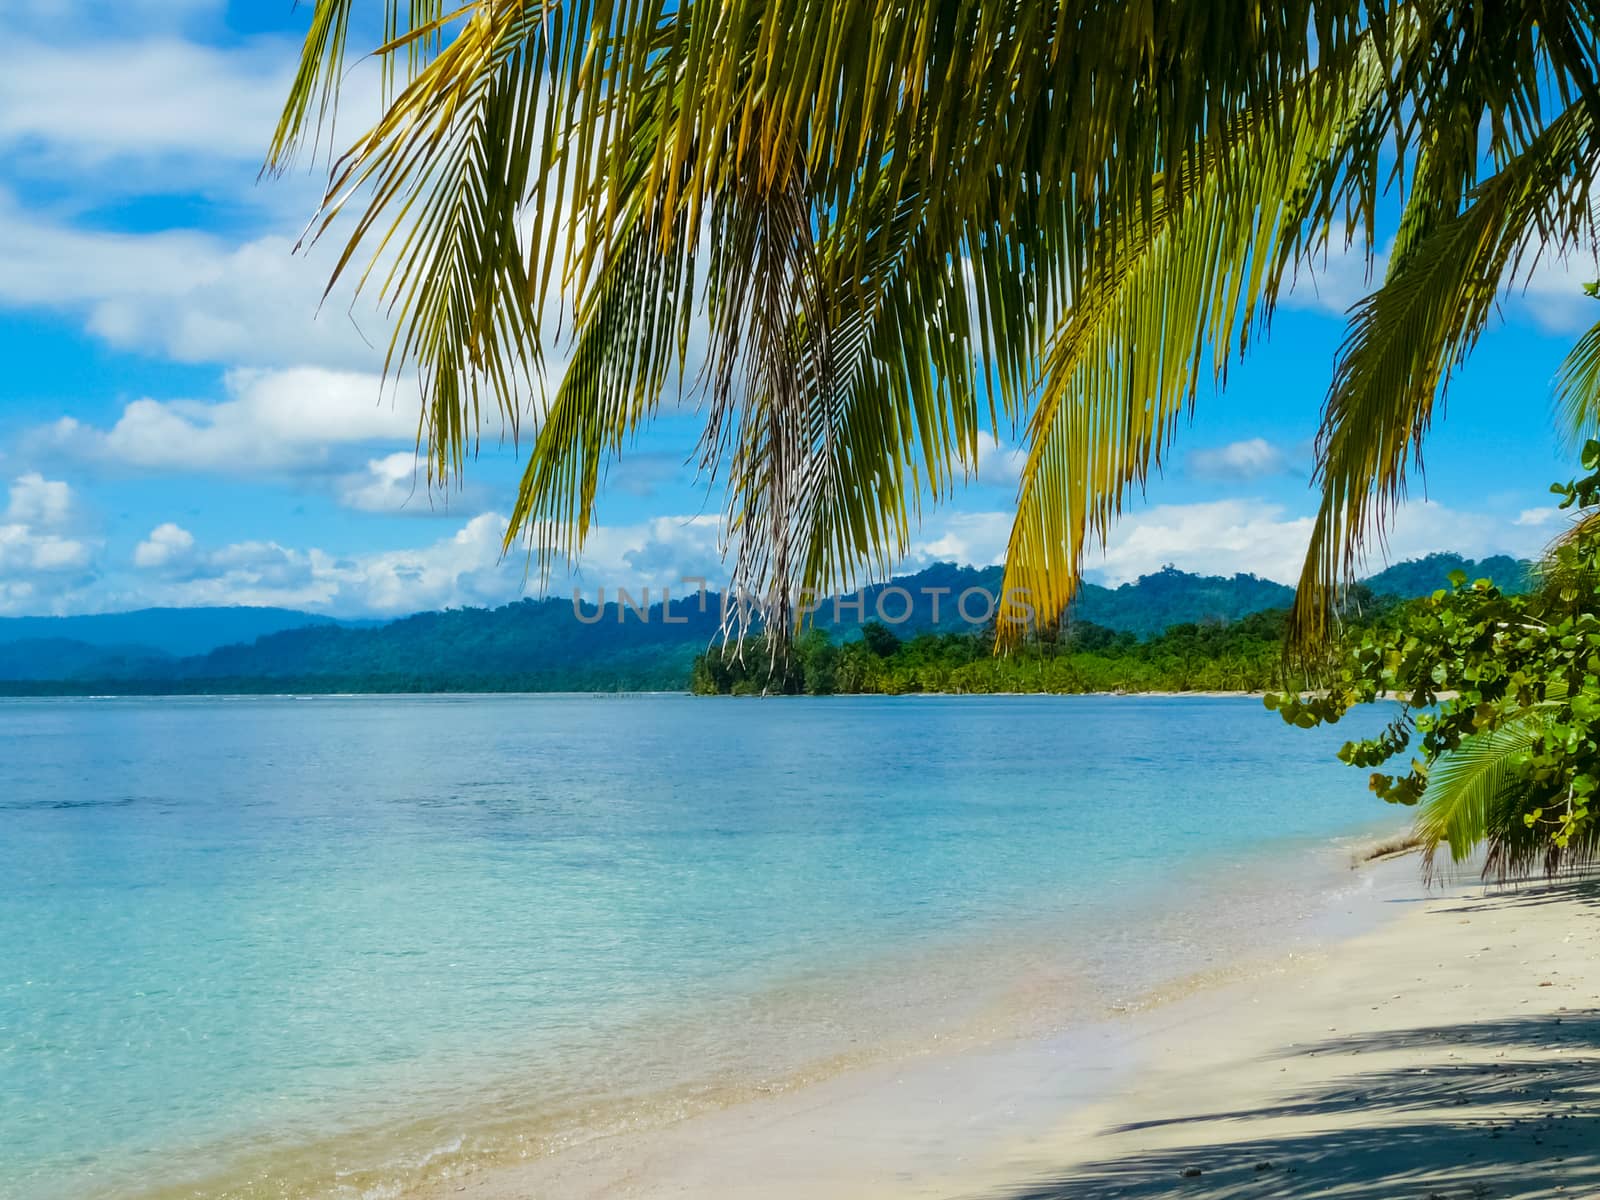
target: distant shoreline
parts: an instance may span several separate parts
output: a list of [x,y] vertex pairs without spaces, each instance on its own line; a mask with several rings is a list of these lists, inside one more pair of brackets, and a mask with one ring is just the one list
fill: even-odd
[[1039,696],[1113,698],[1260,698],[1261,690],[1177,690],[1009,691],[961,691],[839,692],[826,695],[701,695],[684,689],[574,689],[498,688],[457,689],[451,688],[403,688],[353,691],[348,689],[281,686],[233,687],[199,690],[163,689],[130,686],[121,688],[103,683],[81,686],[29,681],[0,681],[0,699],[238,699],[303,698],[529,696],[682,696],[700,699],[770,700],[874,697],[886,699],[1016,697]]

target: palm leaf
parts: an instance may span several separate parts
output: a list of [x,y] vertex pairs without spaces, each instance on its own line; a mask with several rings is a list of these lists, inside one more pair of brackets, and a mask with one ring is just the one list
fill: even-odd
[[1455,750],[1441,757],[1430,769],[1415,828],[1422,841],[1426,877],[1436,873],[1436,859],[1441,848],[1448,847],[1453,863],[1467,860],[1495,831],[1506,830],[1516,823],[1507,819],[1505,809],[1518,806],[1516,762],[1529,751],[1542,733],[1547,717],[1536,710],[1502,727],[1467,739]]
[[[1265,320],[1290,267],[1324,241],[1338,211],[1328,164],[1367,157],[1356,148],[1371,145],[1374,112],[1384,97],[1384,79],[1371,45],[1357,44],[1346,57],[1331,57],[1305,85],[1281,102],[1293,115],[1286,125],[1255,118],[1215,139],[1216,163],[1196,183],[1169,196],[1163,179],[1154,196],[1153,221],[1113,223],[1098,234],[1096,270],[1080,280],[1075,304],[1061,324],[1044,365],[1044,378],[1033,414],[1006,567],[1005,592],[1020,595],[1048,624],[1071,603],[1089,540],[1104,537],[1131,487],[1144,485],[1207,372],[1220,384],[1234,349],[1244,350],[1254,320]],[[1023,628],[1015,621],[1001,626],[1002,638]]]
[[1385,521],[1405,496],[1407,458],[1416,456],[1452,374],[1469,353],[1491,316],[1498,295],[1533,267],[1541,252],[1559,252],[1590,229],[1588,181],[1595,165],[1594,116],[1581,101],[1566,109],[1520,154],[1479,188],[1461,213],[1435,222],[1394,262],[1382,288],[1357,305],[1328,397],[1318,448],[1321,499],[1293,608],[1292,633],[1299,645],[1313,645],[1325,636],[1338,591],[1357,569],[1367,538],[1382,535]]
[[1581,446],[1584,442],[1600,433],[1600,322],[1596,322],[1578,341],[1563,359],[1556,377],[1555,390],[1559,408],[1561,429],[1574,446]]

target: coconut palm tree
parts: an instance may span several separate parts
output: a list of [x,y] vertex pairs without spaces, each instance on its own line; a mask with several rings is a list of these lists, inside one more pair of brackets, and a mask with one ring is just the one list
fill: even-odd
[[[1398,233],[1380,282],[1354,309],[1326,396],[1317,468],[1322,497],[1295,608],[1298,637],[1317,639],[1364,545],[1394,508],[1452,374],[1489,323],[1497,296],[1527,277],[1541,255],[1593,248],[1600,0],[1189,1],[809,0],[461,0],[316,0],[302,60],[269,156],[276,169],[330,128],[352,43],[374,44],[384,80],[384,115],[332,162],[326,201],[311,230],[345,240],[336,273],[378,290],[396,317],[387,370],[419,378],[431,483],[457,479],[485,419],[537,420],[506,546],[526,538],[543,568],[582,550],[605,466],[679,393],[700,405],[699,467],[725,490],[724,526],[737,584],[779,596],[778,629],[802,591],[839,589],[901,557],[924,504],[940,502],[976,467],[979,434],[1021,432],[1027,449],[1005,577],[1049,621],[1071,601],[1085,554],[1159,465],[1201,388],[1263,334],[1297,272],[1330,247],[1374,256],[1380,222],[1398,212]],[[1600,405],[1600,324],[1580,345],[1560,383],[1574,421],[1589,422]]]

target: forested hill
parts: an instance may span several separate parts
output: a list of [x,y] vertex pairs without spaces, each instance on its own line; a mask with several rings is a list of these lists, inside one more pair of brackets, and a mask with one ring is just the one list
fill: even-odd
[[[610,602],[596,610],[591,594],[580,620],[570,598],[521,601],[494,609],[465,609],[423,613],[378,625],[306,624],[184,656],[137,644],[95,644],[70,636],[75,621],[98,621],[97,633],[130,635],[111,618],[68,618],[42,628],[69,635],[6,640],[0,625],[0,690],[16,694],[341,691],[671,690],[686,687],[695,657],[716,637],[721,621],[719,597],[676,599],[667,613],[658,602],[642,612]],[[1148,639],[1174,625],[1234,623],[1251,614],[1288,606],[1292,589],[1251,575],[1199,576],[1168,568],[1115,588],[1086,584],[1073,611],[1075,621]],[[883,621],[902,639],[981,626],[1001,577],[1000,569],[937,565],[864,591],[858,600],[823,601],[813,619],[836,640],[854,640],[864,622]],[[1415,596],[1445,585],[1451,570],[1523,581],[1526,566],[1509,559],[1474,562],[1450,554],[1392,566],[1369,582],[1375,592]],[[275,610],[266,621],[292,619]]]
[[[1251,613],[1287,606],[1294,596],[1292,588],[1245,573],[1227,577],[1194,575],[1170,567],[1115,588],[1085,582],[1073,609],[1072,618],[1147,637],[1177,623],[1236,620]],[[825,601],[814,615],[818,627],[848,636],[866,619],[891,623],[901,638],[927,632],[954,632],[972,625],[985,606],[973,596],[963,608],[960,598],[976,589],[994,597],[1002,586],[1002,567],[974,568],[941,562],[915,574],[863,589],[860,610],[840,599]],[[904,612],[905,620],[893,621]],[[909,601],[897,592],[909,593]]]
[[324,615],[284,608],[233,606],[210,606],[186,608],[150,608],[125,612],[58,616],[0,617],[0,647],[27,641],[73,642],[90,647],[105,647],[145,657],[198,655],[224,645],[251,640],[272,633],[317,624],[371,626],[375,621],[340,621]]
[[1364,581],[1376,595],[1392,595],[1404,597],[1422,596],[1447,585],[1449,575],[1458,569],[1470,580],[1487,577],[1505,591],[1518,592],[1529,590],[1532,564],[1503,555],[1473,561],[1458,555],[1440,553],[1391,565]]

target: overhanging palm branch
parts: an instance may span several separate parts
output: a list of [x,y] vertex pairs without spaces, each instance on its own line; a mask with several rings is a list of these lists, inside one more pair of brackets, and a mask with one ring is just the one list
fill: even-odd
[[1415,826],[1422,842],[1425,879],[1436,877],[1440,871],[1439,854],[1447,849],[1453,864],[1468,861],[1481,847],[1484,851],[1483,875],[1501,882],[1526,876],[1538,870],[1552,876],[1564,867],[1583,865],[1600,857],[1600,833],[1587,823],[1563,846],[1552,840],[1548,820],[1541,819],[1530,793],[1527,776],[1518,769],[1530,751],[1546,735],[1564,688],[1554,688],[1548,701],[1500,727],[1471,736],[1432,765]]
[[[1406,226],[1426,230],[1396,255],[1383,286],[1356,306],[1329,394],[1318,450],[1321,499],[1293,610],[1293,628],[1301,643],[1315,643],[1324,635],[1337,588],[1354,573],[1366,537],[1376,531],[1405,495],[1407,458],[1420,458],[1422,442],[1454,370],[1465,360],[1491,317],[1498,297],[1530,271],[1542,253],[1554,253],[1593,237],[1590,185],[1597,165],[1596,121],[1586,101],[1576,101],[1536,136],[1529,146],[1471,194],[1463,211],[1441,219],[1411,217]],[[1413,207],[1432,207],[1434,197],[1418,191]]]
[[1556,395],[1560,408],[1560,426],[1574,445],[1581,446],[1583,442],[1600,433],[1600,322],[1596,322],[1579,340],[1563,360],[1556,379]]
[[[1510,865],[1535,851],[1542,853],[1549,840],[1543,831],[1533,835],[1521,821],[1523,792],[1515,767],[1541,735],[1548,717],[1536,710],[1517,721],[1467,739],[1456,750],[1440,758],[1431,769],[1416,821],[1416,831],[1422,839],[1424,874],[1429,879],[1438,873],[1438,854],[1447,848],[1454,863],[1466,861],[1479,847],[1491,841],[1490,857],[1505,874]],[[1518,834],[1519,824],[1525,837]]]
[[[418,370],[426,398],[425,439],[435,482],[454,477],[492,405],[514,434],[534,395],[548,328],[546,297],[557,292],[576,321],[575,384],[554,398],[555,432],[535,454],[518,514],[540,542],[553,527],[584,532],[592,506],[597,444],[614,452],[618,434],[647,419],[658,383],[686,369],[681,335],[671,371],[662,370],[661,313],[680,328],[685,294],[702,298],[717,361],[709,368],[706,468],[730,481],[729,522],[748,576],[827,587],[865,561],[886,562],[905,546],[906,508],[972,464],[982,389],[1013,420],[1054,313],[1090,260],[1090,231],[1113,208],[1130,224],[1154,209],[1153,176],[1165,169],[1174,192],[1207,175],[1201,145],[1243,110],[1280,120],[1274,97],[1321,52],[1335,51],[1355,35],[1361,6],[1300,0],[1269,12],[1246,0],[1164,5],[1139,13],[1101,4],[823,2],[611,5],[546,0],[472,0],[458,8],[388,0],[379,55],[396,89],[383,119],[337,162],[318,234],[350,207],[357,213],[338,271],[347,271],[362,246],[393,264],[374,278],[397,318],[388,371]],[[321,0],[272,155],[279,166],[334,109],[351,33],[367,6]],[[831,367],[833,340],[857,352]]]
[[1376,116],[1386,98],[1386,80],[1373,45],[1362,42],[1344,56],[1331,56],[1283,99],[1288,121],[1246,120],[1214,139],[1215,164],[1199,179],[1170,198],[1160,179],[1150,221],[1109,222],[1098,231],[1096,271],[1080,280],[1081,289],[1048,349],[1007,558],[1005,591],[1019,594],[1048,621],[1066,609],[1074,594],[1087,544],[1105,537],[1130,488],[1144,484],[1207,375],[1220,384],[1232,353],[1245,351],[1254,322],[1265,323],[1287,273],[1326,240],[1339,214],[1339,175],[1345,164],[1374,164]]
[[[1297,630],[1315,637],[1370,525],[1392,505],[1450,371],[1480,332],[1499,289],[1524,275],[1537,243],[1587,240],[1598,0],[1531,0],[1503,5],[1325,0],[1035,4],[1016,0],[917,5],[881,0],[654,0],[619,7],[594,0],[316,0],[304,54],[271,154],[280,166],[333,115],[354,31],[379,24],[387,111],[335,164],[317,235],[350,214],[339,274],[362,270],[396,318],[387,372],[419,374],[431,481],[454,480],[486,419],[541,421],[513,523],[543,556],[581,549],[604,465],[654,413],[663,388],[683,380],[703,403],[702,467],[729,488],[724,515],[743,584],[825,590],[901,554],[922,498],[940,499],[972,463],[981,426],[1024,425],[1030,449],[1008,577],[1050,621],[1070,599],[1085,548],[1153,469],[1208,366],[1217,380],[1302,260],[1340,221],[1372,242],[1390,168],[1407,210],[1386,284],[1359,310],[1330,401],[1321,448],[1324,503],[1301,592]],[[542,387],[543,356],[560,341],[573,351],[552,397]],[[708,363],[688,362],[691,317],[705,326]]]

